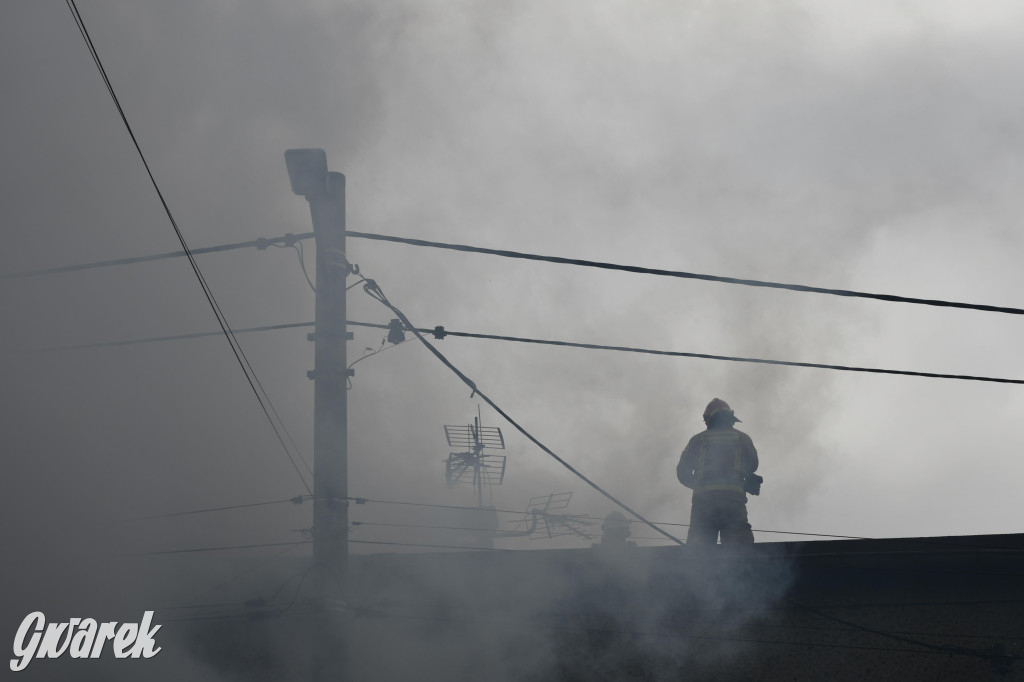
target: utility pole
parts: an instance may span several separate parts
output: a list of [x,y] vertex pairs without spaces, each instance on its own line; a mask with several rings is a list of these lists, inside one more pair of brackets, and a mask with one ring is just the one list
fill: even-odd
[[308,337],[315,343],[315,365],[308,375],[314,382],[314,491],[313,547],[315,580],[319,602],[318,617],[313,636],[313,682],[348,680],[349,647],[347,621],[349,617],[348,513],[347,438],[347,380],[350,373],[347,364],[346,341],[352,337],[347,332],[346,279],[349,269],[345,247],[345,175],[328,171],[325,151],[321,149],[291,149],[284,153],[294,194],[304,196],[309,203],[316,243],[315,331]]

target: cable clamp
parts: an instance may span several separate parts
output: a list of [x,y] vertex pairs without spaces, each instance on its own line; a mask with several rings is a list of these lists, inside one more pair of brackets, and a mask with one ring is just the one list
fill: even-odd
[[311,498],[316,502],[324,503],[325,502],[332,505],[336,504],[348,506],[351,498],[347,497],[329,496],[322,496]]
[[437,325],[433,330],[434,338],[439,340],[444,339],[447,333],[442,325]]
[[351,269],[351,265],[347,258],[343,249],[329,247],[324,249],[326,264],[333,267],[344,268],[347,272]]

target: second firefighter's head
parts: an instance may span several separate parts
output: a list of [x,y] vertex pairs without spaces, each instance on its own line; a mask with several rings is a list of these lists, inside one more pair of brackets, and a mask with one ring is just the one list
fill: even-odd
[[741,420],[736,418],[733,411],[726,402],[718,398],[714,398],[707,406],[704,412],[703,417],[704,422],[709,429],[718,426],[729,426]]

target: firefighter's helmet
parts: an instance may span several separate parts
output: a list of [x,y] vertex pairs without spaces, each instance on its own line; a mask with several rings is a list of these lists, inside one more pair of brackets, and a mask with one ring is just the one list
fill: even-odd
[[719,398],[714,398],[707,406],[704,412],[703,417],[705,424],[710,424],[710,422],[715,415],[723,411],[729,415],[734,421],[739,422],[740,420],[734,416],[733,411],[727,403]]

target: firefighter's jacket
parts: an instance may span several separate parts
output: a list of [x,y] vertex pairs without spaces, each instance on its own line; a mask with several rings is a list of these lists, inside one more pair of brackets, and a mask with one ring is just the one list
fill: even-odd
[[735,493],[745,499],[744,481],[747,476],[754,473],[758,466],[757,452],[749,436],[729,425],[710,428],[692,437],[683,451],[677,469],[677,477],[683,485],[693,489],[695,499],[705,493],[717,491],[721,494]]

